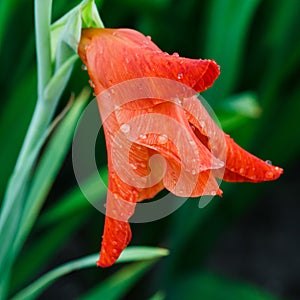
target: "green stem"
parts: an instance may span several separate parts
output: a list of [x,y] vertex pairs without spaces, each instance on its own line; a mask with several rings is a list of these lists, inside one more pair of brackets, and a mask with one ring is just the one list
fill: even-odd
[[38,98],[42,97],[43,91],[51,77],[52,70],[51,69],[51,53],[50,36],[51,14],[52,4],[52,0],[35,0],[35,7],[34,5],[35,13],[35,25],[36,45],[38,80]]

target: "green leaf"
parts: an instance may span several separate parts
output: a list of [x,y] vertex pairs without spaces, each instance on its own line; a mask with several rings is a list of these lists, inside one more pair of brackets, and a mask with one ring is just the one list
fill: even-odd
[[[90,255],[83,258],[72,261],[62,265],[47,273],[34,282],[14,296],[12,300],[23,300],[35,299],[39,295],[52,283],[57,279],[76,270],[92,267],[96,267],[96,261],[98,260],[99,254]],[[147,247],[127,247],[123,252],[120,257],[117,261],[117,263],[124,262],[129,262],[144,259],[152,260],[159,257],[163,256],[168,255],[168,250],[159,248]],[[146,266],[146,262],[142,268],[137,269],[141,272]],[[152,261],[148,262],[149,266],[154,262]]]
[[183,276],[172,284],[172,288],[168,294],[168,298],[175,300],[183,299],[196,300],[200,299],[219,300],[229,299],[234,300],[275,300],[276,298],[265,292],[260,290],[256,287],[240,281],[236,281],[212,274],[208,273],[195,273],[187,276]]
[[204,57],[215,59],[221,67],[221,75],[212,88],[206,93],[208,99],[218,100],[226,98],[233,90],[236,83],[239,77],[240,65],[249,28],[255,12],[261,0],[247,0],[243,1],[237,0],[211,0],[209,3],[209,7],[208,18],[206,24],[207,27]]
[[15,238],[14,251],[17,251],[27,236],[32,226],[38,215],[39,211],[47,196],[70,146],[72,140],[74,129],[83,109],[87,102],[90,93],[90,89],[84,89],[80,95],[76,98],[72,107],[54,133],[44,152],[35,172],[30,189],[27,196],[27,200],[23,210],[21,222],[22,226],[19,230],[18,234]]
[[228,131],[236,128],[244,123],[250,119],[257,118],[261,115],[262,110],[258,102],[257,97],[254,93],[248,92],[244,92],[244,93],[232,96],[219,103],[217,105],[215,110],[224,131]]
[[79,298],[81,300],[94,300],[98,299],[113,300],[122,299],[123,297],[130,289],[144,274],[150,267],[154,264],[155,260],[151,260],[149,261],[136,263],[122,268],[122,269],[86,294]]
[[148,299],[149,300],[164,300],[166,297],[164,292],[160,291],[157,292],[157,293]]
[[[105,197],[107,190],[103,184],[99,185],[99,174],[97,173],[83,183],[84,189],[86,192],[86,197],[90,200],[88,201],[82,193],[78,186],[76,187],[70,192],[65,196],[58,200],[56,204],[51,207],[41,215],[38,225],[39,229],[51,226],[56,223],[61,221],[73,215],[74,214],[82,212],[91,208],[91,203],[97,203],[101,197]],[[100,171],[102,178],[107,176],[107,168]]]
[[[13,294],[19,289],[28,284],[32,278],[37,276],[44,267],[60,250],[69,240],[77,230],[80,225],[89,218],[89,210],[69,217],[58,223],[52,226],[39,237],[35,239],[22,251],[22,255],[18,257],[12,273],[14,276],[10,286],[10,290]],[[22,269],[22,272],[18,271]]]

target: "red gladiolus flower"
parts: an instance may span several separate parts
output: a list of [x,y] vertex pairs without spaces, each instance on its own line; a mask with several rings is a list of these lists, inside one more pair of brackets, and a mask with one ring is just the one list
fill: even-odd
[[[102,118],[108,154],[108,167],[109,177],[105,224],[100,259],[97,264],[103,268],[113,264],[130,241],[131,232],[128,220],[134,213],[136,203],[153,197],[164,188],[179,196],[188,197],[195,197],[203,195],[222,195],[216,178],[237,182],[260,182],[278,179],[283,170],[252,155],[240,147],[216,125],[201,103],[193,94],[204,91],[211,86],[219,74],[219,67],[213,60],[206,60],[181,58],[176,52],[172,55],[163,52],[147,37],[136,31],[127,29],[88,29],[83,30],[78,52],[88,71],[97,99],[100,113]],[[113,88],[127,82],[131,83],[135,79],[133,88],[122,90],[115,96]],[[145,97],[143,93],[146,89],[153,96],[160,92],[171,99],[166,100],[161,97]],[[122,101],[128,92],[138,94],[132,101]],[[175,82],[174,88],[168,89],[168,82]],[[166,94],[177,95],[183,93],[174,99]],[[111,92],[104,96],[107,89]]]

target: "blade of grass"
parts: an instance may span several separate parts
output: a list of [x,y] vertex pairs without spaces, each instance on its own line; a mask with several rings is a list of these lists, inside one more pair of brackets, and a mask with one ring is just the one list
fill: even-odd
[[216,60],[221,67],[221,74],[219,79],[215,82],[213,87],[206,92],[207,98],[214,100],[226,98],[233,90],[235,85],[238,81],[239,68],[245,45],[246,39],[253,16],[261,0],[247,0],[243,1],[235,0],[211,0],[210,4],[207,23],[206,21],[207,29],[205,48],[205,56]]
[[113,300],[122,299],[123,297],[130,289],[148,270],[157,260],[151,260],[149,261],[141,262],[130,265],[122,268],[122,269],[86,294],[79,298],[81,300],[91,300],[100,299]]
[[[44,213],[43,213],[37,226],[39,229],[45,228],[51,226],[56,223],[65,219],[74,214],[85,211],[91,207],[91,202],[95,202],[99,201],[99,197],[104,197],[106,193],[107,189],[102,185],[99,186],[99,174],[97,173],[83,184],[85,188],[83,189],[86,191],[86,195],[89,200],[89,202],[82,193],[78,186],[76,187],[64,197],[61,199]],[[107,170],[105,167],[104,171],[99,171],[107,177]]]
[[[35,277],[38,273],[55,255],[69,240],[83,222],[89,218],[89,211],[84,211],[69,217],[51,227],[46,231],[44,231],[41,237],[36,239],[25,248],[22,252],[22,256],[17,260],[14,268],[12,274],[14,274],[14,278],[9,289],[12,294],[26,285],[29,284],[30,280]],[[22,272],[18,271],[22,269]]]
[[33,177],[31,187],[27,197],[27,202],[23,209],[21,223],[23,226],[19,229],[18,234],[15,238],[15,241],[13,250],[17,252],[23,243],[34,223],[50,189],[55,179],[70,146],[73,136],[73,132],[82,111],[87,101],[90,94],[90,89],[84,89],[80,95],[76,98],[72,107],[56,130],[46,148]]
[[[90,255],[64,264],[45,274],[37,280],[21,291],[11,299],[14,300],[27,300],[36,298],[39,295],[52,283],[57,279],[63,276],[76,270],[92,267],[96,267],[96,262],[99,256],[98,252],[97,254]],[[117,263],[124,262],[130,262],[140,260],[152,260],[159,257],[168,255],[168,250],[159,248],[147,247],[129,247],[125,249],[120,257],[117,261]]]

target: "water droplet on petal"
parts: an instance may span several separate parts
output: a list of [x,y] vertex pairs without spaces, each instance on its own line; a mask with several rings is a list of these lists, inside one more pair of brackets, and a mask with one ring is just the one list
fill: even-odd
[[179,54],[176,52],[175,51],[172,55],[172,56],[179,57]]
[[203,120],[199,122],[201,127],[204,128],[205,128],[205,120],[204,122]]
[[135,170],[137,169],[137,168],[136,164],[130,163],[130,167]]
[[83,71],[87,71],[87,66],[84,64],[82,64],[81,68]]
[[118,251],[116,249],[112,249],[112,251],[115,255]]
[[213,196],[217,195],[216,194],[215,190],[214,192],[213,190],[210,194]]
[[240,168],[239,173],[242,174],[243,174],[245,170],[243,169],[245,168]]
[[118,241],[113,240],[112,243],[115,247],[118,243],[116,242]]
[[145,37],[150,41],[151,41],[151,36],[148,35],[148,36]]
[[89,83],[91,87],[91,88],[95,88],[95,84],[94,83],[90,78]]
[[268,165],[272,165],[272,161],[271,160],[267,160],[265,161]]
[[192,175],[196,175],[197,171],[194,169],[191,171]]
[[138,137],[141,139],[146,139],[148,137],[144,134],[142,134]]
[[122,124],[120,127],[120,130],[124,133],[128,133],[130,130],[130,125],[125,123],[126,124]]
[[174,103],[181,105],[182,103],[181,99],[177,97],[173,99]]
[[165,135],[159,135],[158,138],[157,142],[160,144],[166,144],[168,140],[168,137]]
[[178,72],[177,77],[179,80],[183,78],[183,73],[179,73]]
[[272,179],[274,175],[273,172],[269,171],[268,170],[265,174],[265,178],[268,179]]
[[192,144],[192,146],[196,145],[195,141],[194,140],[190,140],[189,142],[191,146]]

